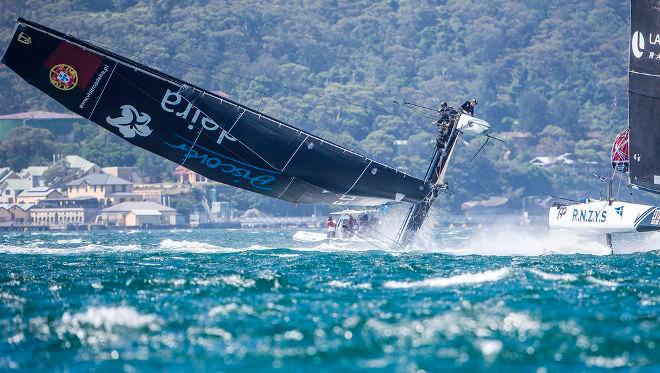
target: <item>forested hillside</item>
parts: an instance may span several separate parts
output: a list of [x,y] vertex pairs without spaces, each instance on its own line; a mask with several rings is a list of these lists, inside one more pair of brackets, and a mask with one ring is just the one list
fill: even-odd
[[[615,134],[626,125],[626,101],[629,6],[627,1],[396,1],[348,1],[316,0],[280,1],[103,1],[4,1],[1,8],[0,39],[5,46],[12,34],[15,17],[22,16],[85,39],[206,88],[225,92],[234,98],[284,120],[340,143],[368,152],[377,159],[422,176],[430,159],[435,128],[431,121],[393,102],[410,101],[434,107],[444,100],[458,106],[467,98],[478,97],[477,116],[493,123],[493,133],[512,132],[529,133],[529,137],[510,139],[506,145],[491,143],[467,168],[466,164],[484,140],[466,138],[469,144],[459,147],[448,180],[456,194],[448,199],[455,212],[464,200],[503,196],[518,200],[521,196],[557,193],[571,197],[598,191],[590,172],[607,173],[608,148]],[[103,166],[143,162],[143,168],[167,174],[167,165],[89,125],[66,150],[81,148],[82,155]],[[19,79],[8,68],[0,68],[0,114],[37,109],[63,111],[62,107]],[[528,163],[536,156],[558,156],[570,152],[575,164],[540,167]],[[0,150],[0,166],[12,156]],[[394,145],[394,140],[407,140],[407,145]]]

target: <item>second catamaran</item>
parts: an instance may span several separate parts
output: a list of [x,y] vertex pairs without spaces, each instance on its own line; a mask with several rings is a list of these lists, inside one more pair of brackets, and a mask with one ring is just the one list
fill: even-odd
[[628,173],[631,186],[651,193],[660,194],[660,0],[631,0],[630,52],[629,61],[629,119],[628,128],[616,137],[612,150],[612,165],[615,172],[608,182],[608,199],[578,203],[557,203],[549,210],[549,223],[551,228],[591,232],[605,233],[608,246],[612,248],[612,233],[623,233],[660,231],[660,206],[652,206],[621,201],[614,198],[612,191],[612,181],[616,173],[623,174]]

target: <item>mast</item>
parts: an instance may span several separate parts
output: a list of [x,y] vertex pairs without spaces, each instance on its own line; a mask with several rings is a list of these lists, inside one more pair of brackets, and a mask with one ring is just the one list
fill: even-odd
[[442,191],[444,192],[447,188],[444,178],[448,164],[460,132],[457,128],[459,115],[453,113],[448,115],[446,134],[440,133],[436,142],[432,160],[426,173],[425,181],[432,185],[432,189],[424,199],[414,204],[409,211],[399,232],[397,238],[397,243],[402,246],[410,244],[423,224],[434,202]]

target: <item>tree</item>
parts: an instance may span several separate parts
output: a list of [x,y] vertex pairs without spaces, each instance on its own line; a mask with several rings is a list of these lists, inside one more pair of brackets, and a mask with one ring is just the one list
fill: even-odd
[[69,182],[79,178],[83,176],[82,171],[83,170],[71,168],[67,161],[64,158],[52,164],[44,173],[44,180],[45,184],[50,186],[54,188],[62,188]]
[[137,157],[136,168],[137,173],[144,178],[146,182],[159,182],[172,179],[172,174],[176,166],[174,163],[166,159],[146,151],[141,151]]
[[48,163],[56,151],[56,147],[52,135],[48,130],[26,126],[22,126],[12,130],[4,140],[0,144],[0,163],[8,166],[17,171],[31,165],[43,165]]

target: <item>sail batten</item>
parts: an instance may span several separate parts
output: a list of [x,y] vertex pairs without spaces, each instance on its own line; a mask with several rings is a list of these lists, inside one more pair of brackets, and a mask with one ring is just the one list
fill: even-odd
[[323,203],[344,205],[373,206],[393,201],[414,203],[423,199],[431,188],[427,182],[403,173],[352,151],[229,99],[88,43],[20,18],[14,36],[2,59],[5,64],[29,83],[46,93],[69,109],[121,137],[132,144],[171,160],[213,180],[272,197],[298,203]]

